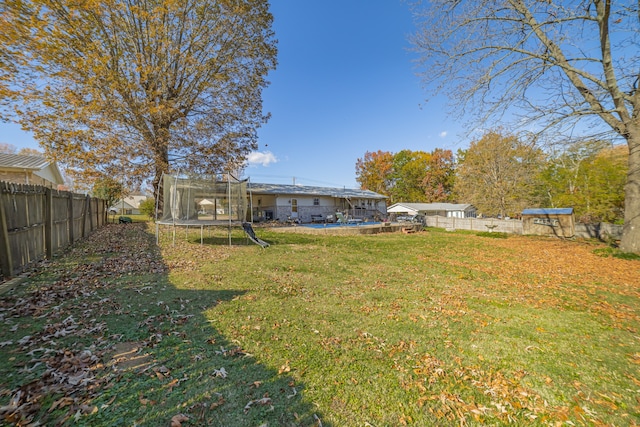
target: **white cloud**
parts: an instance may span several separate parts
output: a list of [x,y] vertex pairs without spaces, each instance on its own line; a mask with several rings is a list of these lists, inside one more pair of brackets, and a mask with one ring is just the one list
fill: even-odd
[[256,151],[249,154],[247,160],[248,166],[252,166],[261,165],[267,168],[270,164],[279,162],[274,154],[269,151],[264,152],[260,152]]
[[443,131],[442,132],[441,131],[439,135],[441,138],[445,138],[448,134],[448,131]]

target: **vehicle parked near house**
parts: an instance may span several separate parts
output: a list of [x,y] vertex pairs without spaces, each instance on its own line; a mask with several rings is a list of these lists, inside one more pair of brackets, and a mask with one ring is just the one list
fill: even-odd
[[424,216],[425,215],[418,214],[414,214],[416,215],[402,215],[397,217],[396,220],[398,222],[406,222],[415,223],[426,224],[426,220]]

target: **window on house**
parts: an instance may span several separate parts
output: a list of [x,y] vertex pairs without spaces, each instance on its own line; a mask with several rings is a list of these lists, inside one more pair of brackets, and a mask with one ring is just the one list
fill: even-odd
[[314,198],[313,201],[313,205],[315,206],[319,206],[320,204],[319,198]]

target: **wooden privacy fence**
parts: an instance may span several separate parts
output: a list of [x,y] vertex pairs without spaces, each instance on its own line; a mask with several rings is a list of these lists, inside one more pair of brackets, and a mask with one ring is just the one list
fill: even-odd
[[29,265],[44,258],[49,258],[59,250],[88,235],[94,230],[106,224],[106,202],[101,199],[92,198],[88,196],[65,191],[54,190],[41,186],[0,182],[0,276],[7,278],[20,273]]

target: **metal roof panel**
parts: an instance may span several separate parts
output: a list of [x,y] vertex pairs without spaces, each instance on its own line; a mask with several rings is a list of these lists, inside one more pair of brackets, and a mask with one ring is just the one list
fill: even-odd
[[567,215],[573,213],[573,208],[532,208],[530,209],[525,209],[522,211],[522,215]]
[[39,156],[26,155],[10,154],[0,153],[0,167],[14,169],[18,169],[41,170],[51,163],[43,157]]
[[365,190],[342,188],[306,186],[297,185],[275,184],[254,183],[250,183],[249,188],[252,192],[264,194],[269,194],[306,195],[325,196],[339,198],[357,198],[380,199],[385,199],[388,197],[369,190]]

